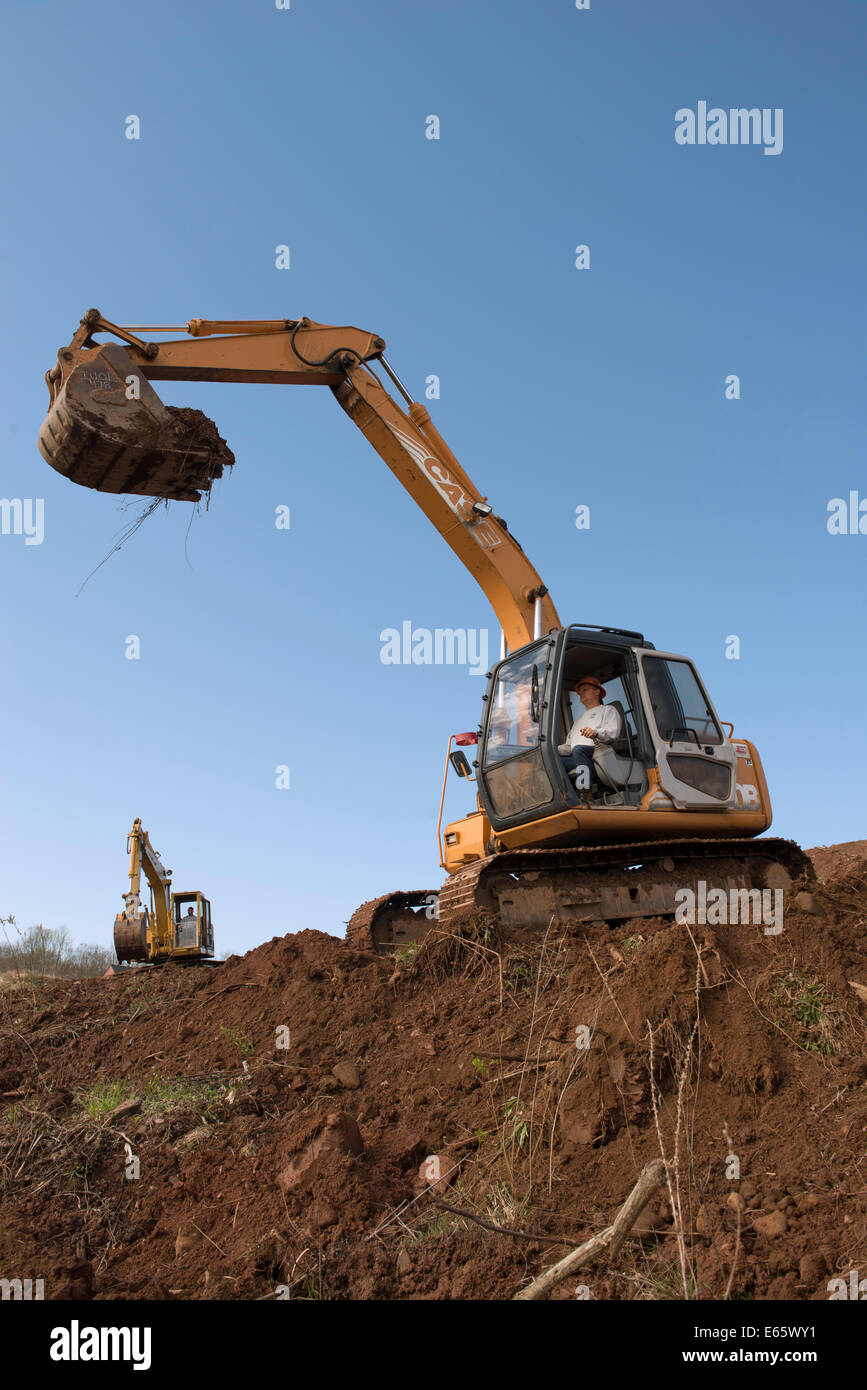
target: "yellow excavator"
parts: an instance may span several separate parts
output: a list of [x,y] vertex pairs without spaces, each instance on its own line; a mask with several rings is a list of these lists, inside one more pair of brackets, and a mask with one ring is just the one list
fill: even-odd
[[[308,320],[236,321],[191,320],[184,324],[116,325],[92,308],[46,377],[51,402],[39,436],[40,453],[63,476],[95,490],[197,502],[235,457],[203,412],[164,406],[150,383],[176,380],[325,385],[488,596],[502,629],[500,659],[491,666],[478,729],[449,737],[438,828],[440,865],[449,875],[440,889],[391,893],[360,906],[348,925],[347,938],[359,947],[383,950],[422,938],[436,919],[447,925],[466,909],[484,908],[504,922],[545,927],[553,921],[619,921],[675,913],[677,892],[703,883],[735,892],[784,888],[812,874],[808,858],[794,842],[760,837],[771,825],[770,797],[757,748],[718,717],[695,665],[687,656],[659,650],[641,632],[583,622],[563,626],[543,581],[504,521],[474,485],[420,403],[414,401],[385,357],[385,341],[373,333]],[[441,827],[448,773],[474,783],[477,804],[463,819]],[[604,720],[579,695],[605,693]],[[403,404],[388,394],[376,369],[387,375]],[[140,336],[157,331],[183,335],[162,341]],[[472,768],[462,749],[470,745],[478,752]],[[593,722],[592,739],[579,732]]]
[[[209,901],[198,891],[174,892],[172,888],[172,871],[166,868],[137,817],[127,838],[127,851],[129,855],[129,890],[124,896],[124,910],[115,917],[114,942],[118,960],[121,964],[212,963],[214,952],[214,935]],[[147,879],[150,891],[150,909],[142,905],[140,893],[142,868]]]

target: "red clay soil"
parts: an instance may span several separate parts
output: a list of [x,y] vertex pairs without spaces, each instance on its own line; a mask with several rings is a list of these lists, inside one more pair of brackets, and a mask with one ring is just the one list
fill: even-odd
[[613,1219],[645,1163],[661,1154],[670,1162],[671,1188],[661,1189],[612,1263],[602,1256],[562,1283],[551,1297],[574,1299],[579,1282],[594,1299],[827,1299],[829,1279],[867,1266],[867,951],[867,841],[813,851],[819,882],[788,908],[782,935],[764,935],[760,927],[688,928],[658,919],[563,928],[539,935],[500,931],[484,917],[467,918],[456,935],[431,935],[416,956],[395,962],[356,950],[314,929],[274,939],[215,970],[168,967],[101,980],[32,984],[0,994],[0,1275],[44,1280],[46,1299],[254,1299],[279,1296],[330,1299],[504,1299]]

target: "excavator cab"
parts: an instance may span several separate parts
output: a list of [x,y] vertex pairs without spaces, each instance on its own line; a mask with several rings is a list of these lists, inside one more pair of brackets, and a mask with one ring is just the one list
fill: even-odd
[[209,901],[201,893],[195,892],[172,893],[173,951],[178,954],[193,953],[198,957],[212,955],[214,947],[213,931]]
[[[593,810],[629,812],[665,808],[676,812],[734,813],[738,808],[738,752],[721,724],[691,659],[659,651],[638,632],[576,625],[555,631],[505,657],[491,670],[481,727],[478,787],[480,802],[495,831],[503,831],[573,811],[582,804],[570,758],[560,751],[584,708],[574,689],[581,678],[592,677],[605,688],[605,703],[618,712],[619,733],[613,742],[599,743],[593,751]],[[758,798],[749,797],[751,811],[757,809]]]
[[[478,738],[476,768],[477,809],[445,826],[441,839],[441,863],[450,873],[437,898],[439,928],[454,929],[468,911],[492,914],[502,924],[545,929],[554,923],[624,922],[651,917],[675,917],[683,892],[699,895],[710,885],[766,911],[766,896],[809,877],[809,864],[801,849],[787,841],[758,838],[771,822],[770,800],[758,752],[719,719],[694,663],[683,655],[659,651],[639,632],[583,624],[552,629],[501,658],[490,671],[479,733],[451,736],[464,744]],[[585,735],[577,763],[568,733],[575,723],[597,732],[597,741]],[[356,919],[378,946],[383,937],[378,917]],[[581,768],[593,774],[589,793],[576,786],[574,774]],[[600,695],[617,719],[601,716],[590,692]]]

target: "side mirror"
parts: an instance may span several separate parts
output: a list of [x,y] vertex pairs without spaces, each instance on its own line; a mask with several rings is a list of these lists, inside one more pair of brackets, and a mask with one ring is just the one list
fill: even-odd
[[449,758],[452,767],[457,775],[462,778],[470,778],[472,774],[470,765],[464,753],[460,751],[454,751],[450,753]]

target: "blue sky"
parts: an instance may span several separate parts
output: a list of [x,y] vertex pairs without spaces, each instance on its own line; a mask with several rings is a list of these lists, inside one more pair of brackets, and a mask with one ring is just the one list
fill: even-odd
[[[90,305],[120,323],[290,316],[357,325],[385,337],[390,361],[420,399],[429,373],[442,379],[433,419],[535,562],[564,619],[640,628],[657,646],[694,657],[721,715],[760,747],[774,802],[776,832],[809,844],[864,837],[863,584],[867,536],[829,536],[827,502],[867,488],[862,437],[864,157],[861,100],[867,9],[855,1],[704,4],[547,0],[528,3],[295,0],[285,12],[266,0],[75,6],[31,0],[7,6],[0,100],[3,140],[2,496],[45,499],[44,543],[0,535],[4,672],[0,911],[107,944],[126,883],[125,832],[140,814],[177,883],[209,894],[222,951],[309,926],[337,933],[359,901],[389,889],[437,886],[436,816],[447,735],[477,724],[483,681],[454,666],[385,666],[379,632],[397,626],[489,628],[493,654],[499,633],[486,599],[327,392],[288,387],[161,384],[162,399],[212,414],[239,460],[203,512],[163,508],[78,591],[135,512],[56,476],[34,445],[47,400],[43,375]],[[675,111],[707,104],[784,109],[784,151],[676,144]],[[458,784],[446,805],[453,816],[469,808]],[[576,244],[590,245],[590,270],[574,268]],[[740,376],[741,400],[724,399],[727,374]],[[591,529],[575,530],[576,505],[590,505]],[[141,660],[124,658],[127,635],[140,636]],[[741,637],[741,660],[725,659],[727,635]],[[291,767],[291,789],[274,788],[278,764]],[[275,269],[277,245],[290,245],[291,269]],[[273,526],[279,504],[291,507],[290,531]],[[124,138],[128,115],[140,117],[141,139]],[[424,138],[428,115],[440,117],[440,140]]]

